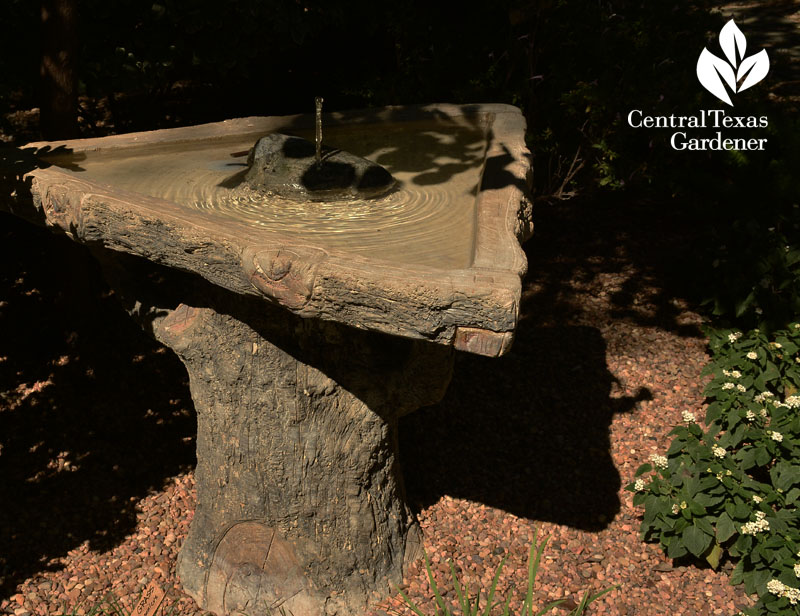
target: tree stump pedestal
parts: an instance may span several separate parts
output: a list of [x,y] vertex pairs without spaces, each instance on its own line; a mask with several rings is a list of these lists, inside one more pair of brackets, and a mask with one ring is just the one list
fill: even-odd
[[363,613],[369,603],[380,600],[401,583],[405,567],[421,555],[421,533],[406,503],[397,445],[398,417],[441,399],[452,373],[453,351],[448,347],[360,330],[333,323],[300,318],[262,300],[239,296],[194,277],[102,250],[107,277],[132,312],[158,340],[175,351],[187,368],[198,420],[196,481],[197,506],[187,539],[180,553],[177,573],[186,591],[204,608],[217,614],[276,615],[281,607],[294,616],[325,616]]

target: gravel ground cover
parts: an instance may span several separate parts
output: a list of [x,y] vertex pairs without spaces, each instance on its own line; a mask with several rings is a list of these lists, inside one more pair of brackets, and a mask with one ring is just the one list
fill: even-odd
[[[589,613],[615,615],[735,614],[749,599],[727,583],[728,564],[717,572],[666,559],[659,548],[638,539],[639,515],[624,487],[651,453],[663,453],[682,410],[700,411],[703,403],[701,369],[707,359],[700,318],[681,297],[681,273],[700,233],[679,215],[645,204],[571,202],[538,206],[536,235],[526,246],[531,269],[524,285],[523,316],[512,353],[498,360],[459,355],[455,376],[443,402],[406,417],[401,424],[401,451],[409,497],[424,529],[425,547],[446,598],[455,599],[446,561],[453,559],[463,583],[486,590],[503,555],[508,557],[497,589],[501,598],[512,592],[512,608],[520,606],[525,587],[527,555],[536,530],[550,538],[536,588],[538,603],[565,597],[565,609],[579,601],[581,592],[620,585],[591,608]],[[56,614],[65,608],[81,615],[110,591],[129,609],[143,588],[154,580],[164,587],[177,615],[204,613],[181,590],[174,573],[176,557],[194,512],[194,414],[184,371],[176,358],[143,335],[116,305],[84,250],[68,241],[4,215],[0,219],[0,448],[0,614]],[[411,569],[402,587],[428,614],[435,611],[423,565]],[[397,595],[370,609],[371,616],[408,612]]]

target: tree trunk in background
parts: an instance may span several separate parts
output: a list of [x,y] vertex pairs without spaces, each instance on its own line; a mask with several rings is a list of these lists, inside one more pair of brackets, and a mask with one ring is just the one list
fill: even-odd
[[41,80],[40,125],[43,138],[50,140],[77,137],[77,78],[75,65],[77,58],[77,0],[42,0],[41,9],[42,33],[42,57],[40,69]]

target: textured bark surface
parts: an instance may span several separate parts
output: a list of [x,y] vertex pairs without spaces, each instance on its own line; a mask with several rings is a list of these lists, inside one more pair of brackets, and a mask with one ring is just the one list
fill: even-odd
[[453,358],[451,348],[367,332],[317,320],[302,319],[257,300],[232,294],[194,277],[159,268],[140,260],[100,251],[110,281],[128,300],[129,308],[157,338],[174,350],[186,365],[198,416],[197,464],[198,506],[179,563],[179,575],[186,589],[202,606],[217,613],[265,613],[265,608],[283,605],[297,616],[355,614],[401,582],[404,566],[420,555],[420,532],[405,502],[402,476],[397,458],[397,418],[441,398],[449,381]]

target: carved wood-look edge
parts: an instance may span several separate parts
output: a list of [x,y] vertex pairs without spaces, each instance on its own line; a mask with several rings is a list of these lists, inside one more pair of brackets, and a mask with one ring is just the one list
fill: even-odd
[[[420,120],[441,117],[453,120],[481,117],[489,136],[477,206],[478,225],[473,266],[467,269],[445,270],[420,266],[401,265],[304,244],[299,239],[248,227],[242,223],[187,209],[168,201],[81,180],[54,167],[29,172],[31,204],[48,224],[61,229],[78,242],[103,246],[197,274],[215,284],[240,294],[260,295],[298,315],[345,323],[356,327],[445,344],[467,352],[497,357],[509,350],[518,318],[522,279],[528,266],[520,244],[531,235],[530,158],[524,141],[525,119],[515,106],[493,105],[392,107],[374,111],[331,114],[332,123]],[[25,147],[64,146],[74,152],[214,138],[224,139],[261,130],[267,132],[313,122],[311,115],[229,120],[213,124],[92,139],[30,144]]]

